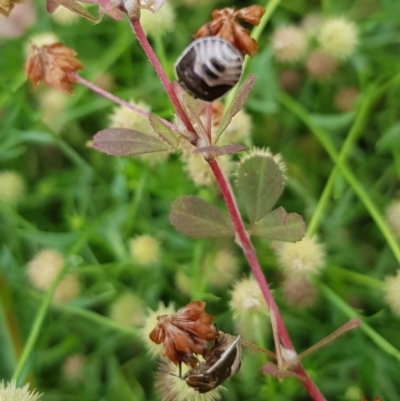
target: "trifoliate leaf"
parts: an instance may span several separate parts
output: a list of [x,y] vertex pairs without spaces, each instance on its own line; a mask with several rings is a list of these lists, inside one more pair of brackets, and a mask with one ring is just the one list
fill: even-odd
[[251,224],[262,219],[272,208],[282,193],[284,186],[284,178],[278,163],[271,154],[266,153],[255,153],[244,158],[241,162],[238,169],[238,178],[237,182],[239,194],[244,203],[249,221]]
[[259,221],[254,224],[249,231],[250,235],[261,237],[271,240],[290,242],[296,242],[301,240],[305,234],[305,223],[302,217],[295,213],[288,213],[281,207],[278,208],[268,213]]
[[153,114],[149,118],[150,123],[156,134],[166,143],[171,146],[172,150],[177,150],[179,146],[180,138],[180,133],[175,131],[166,125],[160,118]]
[[234,228],[232,223],[228,216],[223,213],[220,209],[197,197],[193,196],[181,196],[174,201],[171,206],[170,219],[171,224],[175,227],[175,229],[184,235],[194,238],[214,238],[234,235]]
[[142,133],[134,130],[119,128],[110,128],[98,132],[93,139],[93,148],[110,155],[121,156],[130,156],[161,151],[170,150],[169,146],[160,139],[158,137]]

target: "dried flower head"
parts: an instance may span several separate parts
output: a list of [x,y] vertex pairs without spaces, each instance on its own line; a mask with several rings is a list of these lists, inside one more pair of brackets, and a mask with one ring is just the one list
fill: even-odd
[[208,342],[218,338],[218,331],[213,323],[214,317],[204,312],[205,302],[199,301],[192,301],[176,313],[171,315],[165,315],[159,316],[157,325],[150,333],[150,339],[157,344],[164,343],[163,355],[170,359],[173,363],[183,362],[191,366],[197,363],[197,359],[192,354],[204,356],[208,348]]
[[20,3],[21,3],[25,0],[0,0],[0,14],[5,15],[3,16],[8,17],[13,9],[15,4]]
[[337,93],[334,100],[335,107],[340,111],[344,112],[352,110],[355,107],[356,101],[359,95],[359,91],[355,88],[350,87],[347,87],[340,89]]
[[163,7],[154,13],[146,10],[141,13],[140,22],[144,31],[147,35],[155,37],[163,35],[169,33],[174,29],[175,25],[176,16],[174,8],[169,4],[171,3],[166,3]]
[[232,7],[214,10],[212,13],[212,21],[201,26],[195,34],[193,38],[197,39],[206,36],[217,36],[222,38],[229,42],[245,55],[247,54],[251,56],[251,57],[257,53],[258,49],[258,45],[255,39],[252,38],[248,30],[239,24],[238,19],[242,19],[246,22],[252,25],[258,25],[262,16],[265,12],[264,8],[258,5],[254,5],[238,10]]
[[28,263],[27,270],[27,275],[30,282],[33,286],[35,288],[42,291],[46,291],[51,285],[64,265],[65,261],[64,257],[59,251],[51,249],[47,249],[42,251],[35,255],[33,259]]
[[75,58],[76,54],[74,50],[64,46],[60,43],[55,43],[39,47],[33,44],[31,47],[30,55],[25,65],[25,72],[35,87],[41,80],[52,88],[58,90],[72,94],[73,90],[74,79],[69,73],[83,69],[83,64]]
[[282,268],[290,275],[298,275],[317,274],[325,265],[325,253],[322,244],[317,243],[315,239],[305,236],[302,240],[294,243],[285,242],[277,243],[275,248],[278,260]]
[[295,275],[288,275],[285,279],[282,284],[282,291],[285,299],[288,304],[293,306],[297,308],[305,308],[309,307],[313,305],[316,299],[317,293],[316,289],[310,281],[306,277]]
[[117,322],[122,325],[131,326],[139,326],[143,321],[145,317],[145,312],[143,300],[136,296],[135,294],[127,292],[121,295],[115,300],[111,306],[109,315],[111,319]]
[[305,52],[307,45],[306,39],[302,30],[294,26],[288,26],[277,29],[273,34],[271,40],[273,53],[276,59],[281,62],[286,62],[290,63],[295,62],[301,59]]
[[151,266],[155,264],[159,261],[161,252],[160,245],[159,241],[153,237],[149,235],[141,235],[129,240],[129,248],[131,259],[140,266],[147,267]]
[[84,378],[84,374],[83,370],[86,359],[83,355],[79,354],[75,354],[68,357],[63,364],[62,369],[62,373],[64,378],[71,383],[77,383],[82,382]]
[[320,50],[316,50],[311,52],[308,57],[306,63],[306,68],[311,77],[317,80],[321,80],[328,79],[337,69],[337,63],[331,56]]
[[158,316],[170,315],[175,313],[175,309],[173,304],[170,304],[167,308],[163,302],[159,302],[158,309],[154,311],[148,307],[141,329],[140,327],[140,336],[149,353],[150,353],[152,357],[157,357],[161,355],[163,348],[162,344],[156,344],[149,338],[149,334],[154,328],[158,323]]
[[35,401],[39,399],[42,395],[34,391],[29,391],[29,384],[27,384],[21,388],[17,388],[15,380],[8,383],[0,382],[0,401]]
[[357,29],[354,23],[343,18],[334,18],[325,22],[321,28],[318,38],[319,43],[324,52],[338,60],[343,60],[349,57],[353,53],[358,42],[358,36]]
[[400,317],[400,270],[398,270],[396,276],[390,276],[385,278],[383,290],[384,294],[384,299],[387,304],[392,311],[395,316]]
[[231,300],[229,304],[235,316],[238,317],[243,314],[247,314],[255,312],[258,313],[268,314],[268,308],[265,300],[262,294],[258,284],[254,277],[250,276],[249,278],[245,278],[240,280],[236,282],[231,292]]
[[400,200],[393,200],[389,205],[386,210],[386,220],[391,229],[396,236],[400,238]]
[[22,177],[18,173],[11,171],[4,171],[0,173],[0,201],[10,204],[14,204],[21,200],[25,192],[25,183]]
[[62,278],[54,292],[53,297],[53,301],[58,302],[68,302],[78,297],[80,292],[80,284],[78,276],[75,274],[69,274]]
[[[205,393],[200,393],[196,390],[188,385],[183,379],[178,376],[178,372],[176,366],[172,363],[165,360],[160,363],[159,370],[156,375],[155,386],[158,392],[161,396],[162,401],[216,401],[221,397],[219,387]],[[182,367],[182,376],[187,372],[187,368]]]

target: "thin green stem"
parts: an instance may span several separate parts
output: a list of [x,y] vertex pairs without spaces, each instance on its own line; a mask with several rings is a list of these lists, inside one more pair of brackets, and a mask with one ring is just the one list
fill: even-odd
[[334,279],[341,278],[363,286],[368,287],[372,289],[376,289],[380,290],[384,287],[382,281],[364,274],[356,272],[337,266],[330,266],[327,270],[328,275],[332,275],[336,278]]
[[[365,126],[373,104],[387,91],[400,81],[400,74],[398,74],[386,82],[379,87],[373,84],[366,92],[358,109],[355,120],[343,145],[339,155],[340,164],[343,164],[350,153],[354,144],[361,134]],[[327,206],[332,191],[336,176],[339,170],[338,166],[335,166],[331,173],[326,185],[319,200],[318,204],[308,225],[307,230],[307,234],[311,236],[315,234],[322,219],[323,214]]]
[[14,373],[13,378],[19,385],[22,381],[22,375],[27,364],[29,358],[33,352],[43,324],[46,315],[49,309],[54,292],[62,278],[66,270],[67,266],[65,265],[60,271],[55,279],[51,285],[48,291],[44,297],[42,304],[36,316],[33,326],[31,330],[28,338],[23,349],[21,357],[18,362],[16,369]]
[[[400,361],[400,351],[397,349],[378,333],[369,325],[363,321],[360,327],[363,332],[381,349],[388,354]],[[326,286],[320,283],[315,283],[324,294],[326,298],[330,300],[343,314],[350,318],[361,318],[361,316],[356,312],[344,301],[333,291]]]
[[[251,35],[257,42],[261,35],[261,34],[265,28],[275,10],[278,6],[282,0],[268,0],[265,5],[265,13],[261,19],[259,25],[253,28],[251,32]],[[236,85],[228,95],[224,104],[229,105],[235,97],[240,85]],[[243,71],[246,71],[247,66],[249,62],[250,58],[246,57],[243,64]]]
[[357,195],[375,222],[393,253],[399,264],[400,262],[400,245],[390,230],[378,208],[370,197],[366,189],[360,184],[358,179],[352,172],[345,162],[341,162],[337,152],[327,133],[313,123],[307,110],[299,103],[285,93],[281,91],[279,98],[282,104],[292,112],[309,128],[321,143],[336,166],[338,166],[344,178]]

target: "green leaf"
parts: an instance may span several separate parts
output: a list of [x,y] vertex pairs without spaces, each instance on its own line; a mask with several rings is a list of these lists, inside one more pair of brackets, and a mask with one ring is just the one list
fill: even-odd
[[170,221],[177,231],[186,236],[194,238],[213,238],[230,236],[234,236],[234,228],[232,223],[228,216],[223,213],[220,209],[197,197],[193,196],[181,196],[174,201],[171,206]]
[[260,220],[270,211],[282,193],[284,186],[284,177],[278,164],[274,159],[272,154],[264,153],[256,153],[249,156],[245,157],[240,164],[238,170],[238,178],[237,183],[239,194],[244,203],[250,224]]
[[250,235],[261,237],[271,240],[291,242],[296,242],[301,240],[305,234],[305,223],[302,217],[296,213],[288,213],[281,207],[278,208],[268,213],[259,221],[254,224],[249,231]]
[[238,144],[229,144],[231,145],[215,146],[208,146],[200,148],[195,149],[193,152],[194,154],[199,153],[205,154],[213,156],[218,156],[231,154],[242,151],[249,150],[246,146]]
[[158,136],[174,150],[178,150],[180,139],[180,133],[175,131],[169,127],[157,116],[152,114],[149,118],[150,123],[152,127]]
[[214,143],[218,142],[220,136],[229,125],[231,123],[232,119],[242,108],[247,99],[250,92],[253,87],[255,80],[256,79],[254,74],[250,74],[246,79],[240,87],[236,95],[230,104],[223,117],[216,134]]
[[98,132],[93,139],[93,148],[110,155],[121,156],[130,156],[161,151],[170,150],[169,146],[156,136],[145,134],[134,130],[119,128],[110,128]]

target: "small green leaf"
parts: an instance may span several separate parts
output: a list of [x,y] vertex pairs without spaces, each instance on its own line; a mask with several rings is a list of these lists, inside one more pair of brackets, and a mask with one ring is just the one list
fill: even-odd
[[278,163],[271,154],[265,153],[255,153],[244,158],[240,164],[238,170],[238,180],[237,182],[239,194],[244,203],[250,224],[260,220],[270,211],[282,193],[284,186],[284,178]]
[[193,196],[181,196],[174,201],[171,206],[170,221],[177,231],[189,237],[196,238],[213,238],[230,236],[234,236],[234,228],[232,223],[228,216],[223,213],[220,209],[197,197]]
[[250,74],[246,79],[240,87],[236,95],[228,107],[225,113],[219,126],[216,134],[214,143],[216,144],[218,141],[220,136],[229,125],[232,119],[242,108],[247,99],[250,92],[256,79],[254,74]]
[[134,130],[119,128],[110,128],[98,132],[93,139],[93,148],[110,155],[121,156],[130,156],[161,151],[170,150],[169,146],[156,136],[145,134]]
[[301,240],[305,234],[305,223],[302,217],[295,213],[288,213],[281,207],[278,208],[266,214],[261,220],[254,224],[249,231],[250,235],[261,237],[271,240],[290,242],[296,242]]
[[175,131],[166,125],[160,118],[153,114],[149,118],[150,123],[152,127],[158,136],[174,150],[178,150],[180,139],[180,133]]

